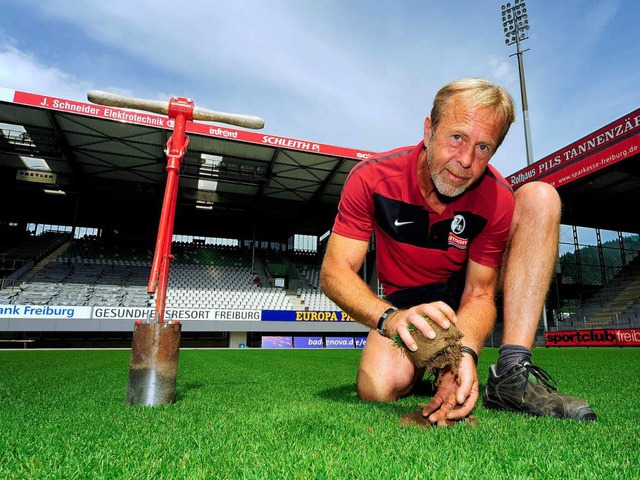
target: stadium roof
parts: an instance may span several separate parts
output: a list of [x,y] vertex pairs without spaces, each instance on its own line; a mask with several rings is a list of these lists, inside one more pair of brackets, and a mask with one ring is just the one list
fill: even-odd
[[[168,117],[0,88],[0,123],[6,123],[4,137],[0,139],[0,200],[11,209],[2,209],[0,220],[99,227],[114,230],[149,228],[156,232],[166,181],[166,160],[164,149],[174,128]],[[360,159],[368,157],[371,152],[357,150],[199,122],[187,122],[187,132],[190,142],[180,170],[175,233],[232,238],[252,238],[254,231],[257,239],[285,240],[293,233],[321,235],[331,227],[342,186],[349,171]],[[51,172],[29,170],[22,159],[42,158],[49,165]],[[45,190],[65,191],[66,195],[47,195]]]
[[[0,221],[72,225],[101,228],[110,231],[145,232],[155,238],[166,180],[166,161],[164,149],[172,132],[171,122],[164,116],[0,88],[0,123],[4,123],[4,134],[0,139]],[[357,150],[202,122],[188,122],[189,147],[181,167],[175,233],[189,235],[283,241],[295,233],[321,235],[331,227],[342,186],[350,169],[373,152]],[[563,223],[640,233],[638,215],[629,215],[628,210],[640,204],[639,160],[640,132],[640,110],[636,110],[540,161],[507,177],[515,188],[526,182],[539,179],[554,184],[562,196],[565,207]],[[43,159],[51,170],[38,170],[38,159]],[[48,194],[44,191],[63,191],[67,194]]]
[[578,140],[507,177],[514,189],[530,181],[540,180],[555,186],[563,201],[563,224],[590,227],[625,232],[640,233],[640,218],[634,210],[640,205],[640,108],[583,137]]

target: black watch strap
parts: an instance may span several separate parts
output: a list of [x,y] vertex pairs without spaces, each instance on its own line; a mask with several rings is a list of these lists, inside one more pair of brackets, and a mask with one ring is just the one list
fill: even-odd
[[461,351],[470,355],[474,361],[474,362],[477,367],[478,361],[478,355],[471,347],[465,346],[461,346]]
[[376,330],[380,335],[384,336],[384,325],[388,317],[393,313],[399,310],[398,309],[398,308],[392,306],[384,311],[381,315],[378,321],[377,325]]

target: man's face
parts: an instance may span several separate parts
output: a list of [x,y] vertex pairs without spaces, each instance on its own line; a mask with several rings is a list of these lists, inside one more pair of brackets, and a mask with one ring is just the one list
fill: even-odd
[[435,131],[432,127],[430,116],[425,121],[425,135],[424,140],[427,147],[427,163],[433,183],[439,194],[448,197],[455,197],[461,194],[480,178],[497,147],[503,121],[491,110],[487,108],[472,110],[464,106],[460,100],[455,98],[450,101]]

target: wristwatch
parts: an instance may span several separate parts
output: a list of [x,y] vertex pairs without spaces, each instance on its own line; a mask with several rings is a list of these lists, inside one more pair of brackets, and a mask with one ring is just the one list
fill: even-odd
[[384,329],[385,323],[388,317],[393,313],[399,310],[398,309],[398,308],[392,306],[385,310],[381,315],[378,321],[377,325],[376,330],[380,335],[385,336],[384,333]]

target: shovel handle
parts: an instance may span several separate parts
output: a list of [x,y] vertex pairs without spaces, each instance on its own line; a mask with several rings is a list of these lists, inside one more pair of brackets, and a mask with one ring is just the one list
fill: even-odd
[[[93,103],[105,106],[109,106],[141,110],[164,115],[168,115],[169,102],[153,100],[142,99],[114,93],[96,90],[92,90],[88,92],[88,100]],[[262,118],[252,115],[220,112],[199,107],[194,107],[193,112],[193,119],[197,120],[226,123],[232,125],[255,129],[260,129],[264,127],[264,121]]]

